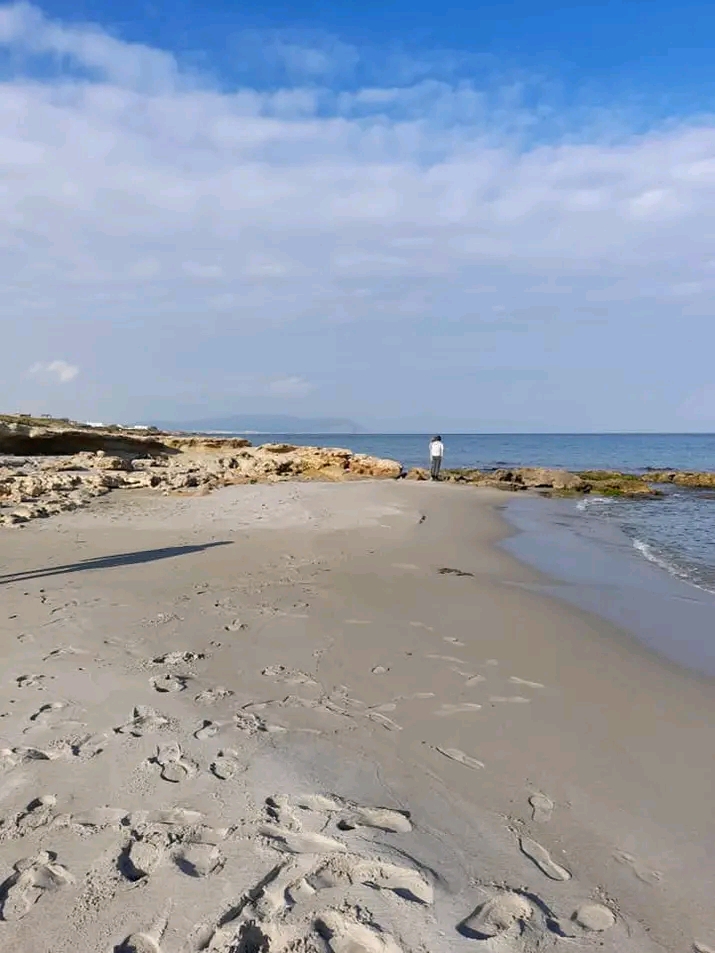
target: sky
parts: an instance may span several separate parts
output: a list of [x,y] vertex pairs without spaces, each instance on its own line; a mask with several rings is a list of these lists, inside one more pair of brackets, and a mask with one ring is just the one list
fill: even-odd
[[715,70],[715,4],[650,0],[588,3],[512,0],[445,7],[434,0],[242,4],[233,0],[52,0],[0,5],[0,410],[130,423],[263,413],[350,418],[376,431],[715,431]]

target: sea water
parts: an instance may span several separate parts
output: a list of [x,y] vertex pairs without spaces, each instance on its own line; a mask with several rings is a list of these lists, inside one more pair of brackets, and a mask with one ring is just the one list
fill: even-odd
[[[540,466],[572,470],[607,469],[644,474],[649,470],[715,471],[715,434],[442,434],[445,445],[445,466],[487,469],[526,466]],[[587,497],[577,501],[564,501],[559,511],[570,514],[573,530],[599,525],[619,531],[636,556],[692,586],[715,592],[715,491],[691,490],[662,485],[663,498],[636,501]],[[262,434],[249,436],[253,443],[283,442],[301,445],[335,446],[399,461],[406,467],[427,466],[429,434],[363,434],[329,435]]]

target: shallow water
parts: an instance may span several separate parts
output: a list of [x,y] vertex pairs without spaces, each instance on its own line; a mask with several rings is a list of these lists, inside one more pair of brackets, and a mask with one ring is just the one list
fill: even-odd
[[[648,469],[715,470],[715,434],[461,434],[443,435],[446,451],[445,466],[489,468],[538,465],[572,470],[603,469],[643,472]],[[672,575],[707,590],[715,591],[715,491],[695,491],[666,487],[664,499],[635,501],[586,498],[575,511],[586,524],[604,522],[622,531],[640,556]],[[252,442],[288,442],[301,445],[332,445],[397,460],[407,467],[426,465],[429,435],[402,434],[316,435],[251,435]]]
[[[589,517],[575,500],[539,499],[517,496],[507,501],[504,511],[507,519],[518,532],[501,544],[514,556],[542,571],[554,581],[535,587],[601,616],[629,631],[650,648],[674,662],[710,676],[715,676],[715,594],[693,584],[690,578],[664,572],[662,566],[650,559],[646,559],[621,527],[615,514],[621,506],[621,502],[601,508],[614,511],[607,517]],[[659,523],[652,516],[660,501],[647,501],[654,509],[637,515],[639,526]],[[596,503],[590,512],[599,511]]]

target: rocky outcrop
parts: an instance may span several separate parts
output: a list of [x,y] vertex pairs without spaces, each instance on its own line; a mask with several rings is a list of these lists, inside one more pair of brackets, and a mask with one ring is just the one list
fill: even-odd
[[15,422],[0,422],[0,454],[27,456],[43,455],[48,456],[70,455],[85,452],[103,451],[107,453],[138,456],[172,452],[157,435],[141,435],[119,430],[103,430],[70,426],[37,426]]
[[583,471],[579,475],[583,481],[587,492],[596,495],[605,496],[635,498],[661,496],[661,492],[653,486],[649,475],[632,474],[613,471]]
[[131,458],[173,454],[191,450],[200,452],[233,450],[252,446],[246,438],[224,438],[205,435],[184,435],[155,432],[139,432],[118,427],[97,428],[57,420],[44,422],[22,417],[5,417],[0,419],[0,454],[26,456],[65,456],[88,452],[103,452],[107,454],[127,456]]
[[[443,471],[441,479],[445,481],[495,488],[515,492],[533,489],[545,494],[566,496],[588,494],[630,497],[659,496],[659,491],[652,486],[651,475],[643,476],[606,471],[574,473],[561,469],[537,468],[516,468],[485,471],[473,469],[448,470]],[[429,480],[429,472],[416,467],[407,474],[407,480]]]
[[664,472],[651,472],[647,473],[646,478],[653,483],[669,483],[685,487],[705,489],[708,488],[715,488],[715,473],[711,472],[692,472],[666,471]]
[[169,437],[163,449],[147,452],[145,444],[141,443],[141,454],[133,455],[125,445],[123,453],[91,452],[85,451],[68,456],[7,456],[0,459],[0,524],[19,524],[83,506],[115,489],[144,489],[167,493],[209,492],[219,487],[243,483],[288,480],[321,480],[334,481],[367,478],[397,478],[402,470],[398,463],[352,452],[345,449],[269,445],[253,448],[246,440],[194,437]]
[[497,470],[492,475],[492,480],[498,483],[513,483],[528,488],[534,488],[577,491],[583,492],[585,488],[584,482],[580,476],[561,469],[531,468],[520,468],[515,470]]

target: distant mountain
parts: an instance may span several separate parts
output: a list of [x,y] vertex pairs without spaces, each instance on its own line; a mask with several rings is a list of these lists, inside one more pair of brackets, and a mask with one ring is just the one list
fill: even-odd
[[244,434],[257,433],[272,434],[352,434],[365,432],[362,427],[350,419],[336,418],[302,418],[285,415],[255,414],[208,418],[198,421],[152,422],[161,429],[177,430],[203,433],[210,432],[218,432]]

